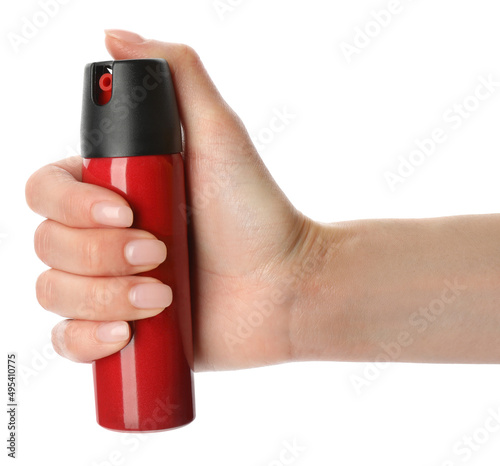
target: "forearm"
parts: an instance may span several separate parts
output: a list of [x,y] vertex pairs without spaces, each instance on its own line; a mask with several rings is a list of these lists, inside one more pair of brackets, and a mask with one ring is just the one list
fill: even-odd
[[311,244],[323,244],[323,249],[309,247],[309,255],[317,255],[315,275],[303,281],[290,316],[290,335],[295,360],[331,360],[364,361],[387,360],[423,362],[488,363],[500,362],[500,215],[476,215],[428,219],[366,220],[313,228]]

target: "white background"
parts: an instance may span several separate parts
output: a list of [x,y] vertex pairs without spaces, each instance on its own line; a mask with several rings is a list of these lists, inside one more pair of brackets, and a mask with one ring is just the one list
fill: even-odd
[[[376,35],[372,13],[388,7],[389,0],[221,1],[230,8],[219,15],[212,1],[69,1],[30,38],[16,49],[9,40],[42,10],[38,0],[3,1],[1,19],[1,88],[0,248],[2,312],[1,358],[16,350],[23,366],[19,379],[18,464],[101,465],[175,464],[262,465],[294,464],[391,465],[492,465],[500,454],[500,431],[490,417],[500,409],[500,368],[494,365],[457,365],[395,364],[377,369],[364,363],[294,363],[249,370],[195,374],[197,417],[191,425],[174,431],[138,436],[107,431],[95,423],[91,366],[66,362],[51,351],[50,330],[60,318],[41,309],[35,298],[34,286],[37,275],[46,268],[33,254],[32,235],[41,218],[29,211],[24,201],[24,185],[30,174],[44,164],[78,152],[83,67],[88,62],[109,59],[103,44],[103,28],[127,28],[150,38],[191,44],[198,52],[222,95],[241,117],[252,135],[260,138],[276,110],[286,108],[296,116],[260,153],[278,183],[298,208],[311,217],[324,222],[373,217],[418,217],[497,212],[498,198],[500,87],[455,129],[443,121],[443,112],[473,95],[480,76],[500,78],[498,0],[401,0],[400,12]],[[387,170],[397,171],[399,160],[415,150],[415,138],[426,139],[440,126],[449,137],[393,191],[383,176]],[[358,28],[372,27],[369,43],[348,62],[339,44],[352,43]],[[353,387],[352,377],[369,371],[373,380],[359,395]],[[296,457],[280,455],[293,441],[302,448]],[[1,410],[0,438],[7,438],[5,407]],[[475,452],[464,444],[464,436],[474,437]],[[7,452],[4,439],[0,451],[2,465]],[[6,375],[0,383],[6,393]]]

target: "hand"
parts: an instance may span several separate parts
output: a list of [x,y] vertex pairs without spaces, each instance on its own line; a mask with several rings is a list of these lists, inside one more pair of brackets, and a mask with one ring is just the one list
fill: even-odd
[[[132,33],[108,31],[105,44],[114,59],[162,57],[168,61],[173,77],[184,131],[189,223],[191,238],[190,263],[195,359],[195,370],[209,370],[251,367],[288,361],[293,358],[293,344],[290,338],[290,317],[297,289],[285,284],[291,270],[304,259],[309,244],[313,244],[318,226],[293,208],[267,171],[241,122],[220,96],[196,53],[189,46],[146,40]],[[53,344],[59,354],[75,361],[90,362],[118,351],[126,345],[130,337],[125,321],[146,318],[157,314],[171,303],[171,288],[155,279],[133,275],[155,267],[165,259],[165,247],[148,232],[128,228],[132,222],[132,212],[124,199],[114,192],[81,182],[81,158],[74,157],[45,166],[32,175],[26,185],[27,204],[36,212],[48,218],[38,228],[35,235],[35,250],[41,260],[51,268],[39,277],[36,288],[39,302],[45,308],[67,318],[53,328]]]

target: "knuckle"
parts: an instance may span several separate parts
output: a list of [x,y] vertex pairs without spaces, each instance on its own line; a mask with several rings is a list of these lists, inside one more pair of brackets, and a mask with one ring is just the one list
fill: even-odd
[[49,220],[45,220],[38,226],[35,232],[34,237],[34,245],[35,251],[37,255],[42,261],[46,263],[51,249],[51,242],[50,238],[52,230],[51,226],[51,222]]
[[111,302],[112,297],[108,289],[104,284],[104,280],[99,279],[97,280],[92,280],[87,286],[85,293],[85,303],[84,307],[87,311],[85,316],[81,317],[89,320],[99,320],[106,308]]
[[40,186],[43,185],[42,179],[49,175],[48,174],[52,167],[52,164],[48,164],[39,169],[32,174],[28,179],[25,186],[25,195],[26,201],[29,207],[35,212],[43,214],[40,209],[41,205],[41,201],[44,197],[40,191]]
[[51,306],[53,302],[54,295],[53,290],[53,284],[50,278],[50,271],[46,271],[40,274],[36,282],[36,296],[39,303],[44,309],[48,310]]
[[28,205],[32,210],[35,210],[35,202],[34,202],[37,198],[37,196],[35,196],[35,189],[37,182],[38,174],[39,172],[37,171],[30,176],[26,183],[25,188],[25,198]]
[[95,271],[100,269],[103,262],[101,252],[103,248],[103,243],[102,239],[97,236],[92,236],[84,240],[82,244],[82,265],[91,273]]
[[65,330],[69,321],[65,320],[60,322],[53,327],[51,334],[51,339],[52,345],[57,354],[63,357],[67,357],[66,355],[65,332]]
[[65,335],[67,339],[68,342],[73,345],[74,344],[78,345],[81,338],[81,333],[82,333],[79,325],[75,325],[75,321],[73,321],[68,323],[64,330],[65,330]]
[[74,314],[78,319],[83,320],[94,320],[95,316],[95,311],[94,307],[90,306],[87,301],[89,301],[87,299],[83,299],[80,303],[76,309],[74,309]]
[[196,51],[190,46],[186,44],[179,44],[180,54],[185,61],[186,61],[188,65],[192,65],[197,66],[201,65],[201,61],[200,57]]
[[73,225],[80,220],[87,220],[90,216],[90,212],[87,207],[85,199],[78,195],[76,195],[71,191],[71,187],[67,186],[65,192],[66,195],[62,196],[59,202],[57,211],[60,218],[60,222],[69,226]]

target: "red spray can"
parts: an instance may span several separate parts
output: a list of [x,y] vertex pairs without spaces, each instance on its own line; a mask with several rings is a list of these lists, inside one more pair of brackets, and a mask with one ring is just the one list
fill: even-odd
[[147,230],[167,245],[167,260],[154,270],[140,274],[158,279],[173,289],[173,303],[158,315],[130,323],[132,336],[128,345],[119,352],[93,362],[93,367],[97,423],[111,430],[145,432],[160,431],[185,425],[194,419],[193,360],[184,171],[181,130],[173,83],[167,62],[163,59],[138,59],[90,63],[85,67],[81,135],[81,147],[83,159],[83,182],[98,185],[115,191],[127,200],[134,213],[133,228]]

